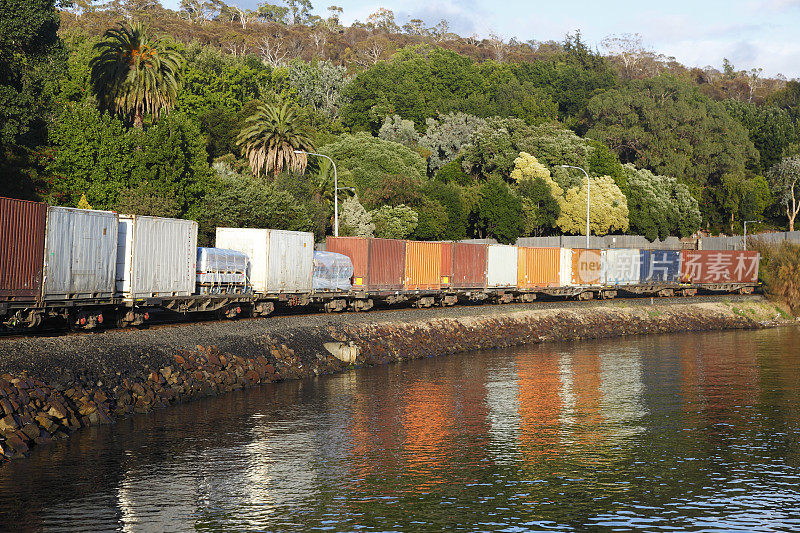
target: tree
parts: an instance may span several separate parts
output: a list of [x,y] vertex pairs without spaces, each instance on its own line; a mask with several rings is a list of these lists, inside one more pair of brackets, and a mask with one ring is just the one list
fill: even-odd
[[381,238],[386,238],[403,239],[409,237],[415,230],[418,224],[418,216],[416,211],[402,204],[394,207],[388,206],[383,206],[370,212],[375,229],[375,236]]
[[456,158],[464,145],[468,143],[475,131],[487,123],[484,119],[464,113],[459,112],[439,115],[438,119],[430,118],[426,120],[426,131],[419,141],[421,145],[432,152],[428,160],[428,169],[431,174],[435,174],[439,169]]
[[442,204],[436,200],[427,196],[422,196],[417,205],[413,207],[418,215],[418,223],[413,234],[414,238],[418,240],[440,240],[445,238],[448,231],[448,214]]
[[377,188],[381,179],[385,175],[398,175],[421,182],[425,174],[425,163],[417,153],[400,144],[374,137],[363,131],[354,135],[346,134],[341,136],[334,142],[320,148],[320,152],[334,159],[340,171],[348,169],[351,173],[358,192],[363,195],[366,190]]
[[[602,176],[595,178],[591,178],[590,203],[590,230],[597,235],[603,235],[614,232],[626,232],[629,228],[629,213],[626,198],[610,176]],[[557,226],[566,234],[586,234],[586,213],[587,185],[585,177],[579,187],[573,187],[566,191],[561,207],[561,214],[557,221]]]
[[784,158],[769,171],[768,175],[773,193],[785,210],[789,223],[789,231],[794,231],[794,226],[795,220],[800,210],[800,156],[792,156],[794,157]]
[[687,237],[700,227],[701,217],[697,201],[693,198],[684,184],[680,184],[675,178],[655,175],[647,169],[638,169],[627,163],[623,168],[625,179],[628,186],[626,195],[629,212],[630,228],[631,232],[645,236],[649,240],[664,239],[669,236]]
[[114,207],[115,211],[125,214],[132,214],[172,218],[180,216],[181,212],[181,208],[174,198],[166,196],[146,182],[143,182],[132,188],[124,188],[119,191],[118,199]]
[[146,29],[139,21],[128,27],[122,24],[117,28],[109,29],[104,34],[104,40],[94,45],[98,55],[90,61],[92,85],[102,108],[117,114],[127,122],[141,129],[145,114],[151,114],[156,122],[161,112],[168,112],[175,104],[181,88],[184,60],[175,48],[160,39],[151,37]]
[[746,170],[724,174],[719,188],[718,200],[722,208],[722,212],[729,215],[729,228],[732,234],[738,227],[737,221],[742,223],[746,220],[762,220],[765,209],[772,203],[769,185],[765,177],[754,175]]
[[416,131],[413,121],[403,119],[397,115],[386,117],[383,124],[379,130],[378,137],[382,139],[399,143],[413,149],[419,146],[419,135]]
[[493,177],[480,186],[479,197],[476,211],[473,216],[475,224],[476,236],[494,238],[503,243],[513,243],[521,235],[523,230],[521,201],[513,193],[505,182],[501,178]]
[[296,59],[289,65],[288,78],[289,84],[296,92],[296,100],[300,105],[310,107],[315,111],[323,113],[327,118],[336,118],[344,101],[343,94],[350,80],[345,67],[336,65],[329,61],[318,61],[307,63]]
[[421,180],[416,177],[403,174],[385,174],[379,178],[375,187],[367,188],[363,196],[364,202],[367,207],[374,208],[383,205],[397,206],[403,204],[415,207],[420,203],[422,195],[421,192]]
[[344,200],[341,205],[340,212],[340,234],[344,236],[373,237],[375,230],[375,226],[372,222],[372,217],[359,201],[357,195]]
[[442,166],[437,172],[434,179],[439,182],[463,185],[468,185],[474,182],[473,177],[463,171],[463,158],[459,157]]
[[303,153],[296,154],[294,150],[311,151],[315,149],[310,132],[303,118],[290,103],[286,102],[282,105],[259,104],[255,113],[246,119],[246,125],[239,134],[237,142],[247,157],[254,175],[259,176],[263,170],[266,175],[270,172],[276,175],[286,169],[295,173],[303,173],[307,164],[307,156]]
[[757,163],[752,170],[759,172],[764,172],[780,162],[788,147],[799,139],[795,124],[789,111],[776,106],[760,105],[732,100],[726,100],[725,103],[727,111],[746,128],[750,138],[759,154]]
[[37,147],[45,142],[48,116],[52,111],[52,104],[62,74],[66,66],[66,53],[57,33],[59,26],[59,14],[55,6],[55,0],[4,0],[0,5],[0,188],[4,195],[33,199],[37,196],[33,152]]
[[427,197],[437,201],[443,208],[446,213],[447,217],[446,225],[441,238],[448,240],[458,240],[463,239],[467,236],[468,211],[462,190],[456,185],[452,183],[443,183],[435,181],[428,181],[423,184],[423,192]]
[[522,201],[525,235],[540,235],[554,226],[561,213],[561,207],[558,200],[563,196],[563,190],[552,178],[549,170],[534,157],[523,151],[515,161],[514,169],[511,173],[511,177],[517,184],[517,189]]

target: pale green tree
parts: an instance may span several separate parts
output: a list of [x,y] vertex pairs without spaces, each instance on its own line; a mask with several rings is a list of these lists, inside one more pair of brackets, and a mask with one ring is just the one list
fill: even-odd
[[340,216],[341,234],[345,236],[372,237],[375,231],[375,226],[372,221],[372,217],[359,201],[357,196],[353,196],[343,201],[341,205]]
[[438,119],[430,118],[426,120],[427,130],[420,140],[420,144],[431,152],[428,162],[429,173],[434,174],[443,166],[456,158],[460,152],[463,145],[467,144],[476,130],[486,124],[486,120],[469,114],[459,112],[440,115]]
[[416,230],[419,218],[417,212],[402,204],[394,207],[388,206],[383,206],[370,212],[375,229],[375,236],[381,238],[390,238],[401,239],[409,237]]
[[[612,178],[607,175],[591,179],[590,200],[590,230],[597,235],[605,235],[612,232],[626,232],[629,228],[629,213],[626,198]],[[557,221],[557,226],[566,234],[586,234],[586,211],[587,185],[585,177],[579,187],[574,187],[567,190],[563,199],[561,214]]]
[[378,137],[382,139],[398,143],[408,147],[414,150],[419,144],[419,135],[417,132],[413,121],[405,119],[397,115],[386,117],[383,124],[379,130]]

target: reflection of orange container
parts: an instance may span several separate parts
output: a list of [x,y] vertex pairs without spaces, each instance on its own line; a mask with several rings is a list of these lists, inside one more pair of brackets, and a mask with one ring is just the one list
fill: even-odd
[[538,248],[518,247],[518,288],[523,289],[527,289],[535,287],[555,287],[559,285],[559,270],[561,255],[560,248]]
[[603,285],[605,282],[604,255],[603,250],[591,249],[573,249],[572,258],[572,283],[579,286],[586,285]]
[[453,275],[453,242],[441,242],[441,257],[440,276],[441,288],[447,288],[451,286]]
[[406,241],[405,279],[404,288],[408,290],[435,290],[441,287],[442,242],[435,242]]

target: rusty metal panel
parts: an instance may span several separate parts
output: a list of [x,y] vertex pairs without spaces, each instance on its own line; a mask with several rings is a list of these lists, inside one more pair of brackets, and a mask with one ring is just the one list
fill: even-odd
[[440,242],[441,246],[441,256],[440,277],[441,287],[446,288],[451,285],[453,276],[453,243],[448,241]]
[[442,250],[441,243],[437,242],[407,241],[406,246],[405,273],[404,288],[408,290],[438,290],[441,285],[441,260]]
[[681,255],[681,281],[689,283],[702,284],[725,283],[755,283],[758,277],[759,259],[758,251],[716,251],[682,250]]
[[357,237],[332,237],[328,236],[326,240],[326,251],[342,254],[350,258],[353,265],[352,289],[356,290],[362,290],[366,288],[368,277],[369,239]]
[[369,240],[368,286],[369,290],[402,290],[404,285],[406,241],[393,239],[381,239],[375,238]]
[[518,247],[517,287],[521,289],[528,289],[536,287],[555,287],[560,285],[559,273],[561,256],[561,248],[538,248]]
[[452,283],[452,288],[467,289],[482,289],[487,287],[487,254],[488,244],[463,243],[457,242],[453,244],[453,253],[452,268],[453,272]]
[[640,250],[641,262],[640,279],[641,283],[679,283],[680,279],[681,252],[677,250]]
[[89,210],[61,207],[49,207],[47,217],[43,287],[42,295],[45,300],[106,298],[114,296],[117,252],[118,214],[109,211]]
[[40,294],[42,281],[47,204],[0,197],[0,301],[19,300],[36,300]]
[[572,249],[572,284],[579,286],[596,286],[605,284],[605,251],[596,249]]
[[517,251],[516,246],[511,245],[491,244],[488,246],[487,261],[487,275],[488,287],[493,288],[498,288],[507,287],[511,288],[516,287],[517,281]]
[[606,283],[610,285],[629,285],[638,284],[640,279],[641,261],[640,249],[610,249],[605,252],[606,269]]

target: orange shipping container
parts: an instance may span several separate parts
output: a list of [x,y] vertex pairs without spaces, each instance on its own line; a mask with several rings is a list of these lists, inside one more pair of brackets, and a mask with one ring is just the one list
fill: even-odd
[[453,273],[453,242],[441,242],[441,262],[440,273],[441,287],[444,288],[450,287],[452,283]]
[[559,286],[559,271],[561,256],[561,248],[538,248],[518,247],[518,288],[523,289],[527,289],[537,287],[554,287]]
[[435,290],[441,288],[441,272],[442,242],[435,242],[407,241],[406,250],[405,273],[405,290]]
[[572,260],[572,281],[574,285],[582,286],[591,285],[605,285],[605,251],[596,249],[573,249]]

